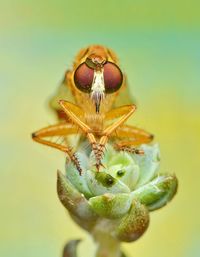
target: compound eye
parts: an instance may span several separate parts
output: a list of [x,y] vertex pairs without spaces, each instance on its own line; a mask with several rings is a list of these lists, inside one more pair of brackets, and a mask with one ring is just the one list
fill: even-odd
[[121,87],[123,79],[123,76],[121,71],[118,67],[118,66],[113,63],[109,62],[107,62],[104,66],[104,77],[105,89],[106,93],[112,93],[116,91]]
[[82,91],[88,93],[91,91],[91,88],[93,80],[94,74],[94,70],[90,68],[84,63],[82,63],[76,70],[74,74],[74,81],[77,88]]

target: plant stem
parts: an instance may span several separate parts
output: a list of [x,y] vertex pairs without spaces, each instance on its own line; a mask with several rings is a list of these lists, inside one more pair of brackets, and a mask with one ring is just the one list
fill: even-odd
[[95,239],[97,243],[98,246],[96,254],[96,257],[121,257],[120,242],[113,237],[108,234],[104,233],[101,233],[99,232],[95,234]]

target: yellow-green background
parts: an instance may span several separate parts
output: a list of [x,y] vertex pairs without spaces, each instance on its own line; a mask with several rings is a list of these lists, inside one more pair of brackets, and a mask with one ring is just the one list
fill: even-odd
[[[56,168],[64,170],[64,154],[32,142],[30,138],[30,132],[54,122],[46,107],[47,99],[54,91],[64,72],[71,64],[74,56],[80,48],[92,43],[104,44],[114,49],[119,55],[122,68],[127,73],[132,95],[136,97],[138,104],[138,109],[132,122],[154,133],[160,145],[162,157],[161,171],[176,173],[180,183],[177,197],[166,207],[151,214],[151,223],[148,231],[139,241],[131,244],[124,244],[124,248],[130,256],[151,257],[200,257],[200,209],[199,205],[200,191],[200,73],[200,6],[197,1],[170,0],[166,1],[125,0],[121,1],[45,1],[32,0],[6,1],[0,0],[0,144],[1,148],[0,159],[0,257],[58,257],[65,242],[72,238],[85,238],[86,234],[73,223],[66,214],[56,195]],[[86,250],[82,247],[82,256],[90,257],[90,247]]]

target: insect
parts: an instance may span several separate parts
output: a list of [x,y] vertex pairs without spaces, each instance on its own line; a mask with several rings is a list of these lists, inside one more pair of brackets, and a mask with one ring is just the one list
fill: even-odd
[[[33,140],[42,144],[50,146],[65,152],[77,168],[80,174],[82,171],[79,162],[75,153],[69,145],[53,142],[46,138],[57,136],[67,136],[79,133],[82,138],[87,138],[96,159],[96,167],[99,172],[101,162],[107,142],[111,140],[117,150],[127,151],[138,154],[143,152],[136,147],[143,143],[148,143],[152,141],[153,135],[140,128],[124,124],[127,119],[136,111],[136,105],[132,104],[129,95],[125,76],[119,67],[117,56],[112,50],[100,45],[92,45],[81,50],[76,57],[72,69],[66,72],[63,83],[59,89],[56,97],[51,101],[51,105],[56,112],[59,118],[59,123],[40,129],[32,134]],[[120,100],[124,103],[120,106]]]

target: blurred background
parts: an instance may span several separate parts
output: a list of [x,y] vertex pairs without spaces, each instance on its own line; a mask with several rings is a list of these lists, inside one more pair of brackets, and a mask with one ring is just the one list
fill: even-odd
[[[184,1],[177,0],[159,1],[132,0],[114,1],[66,1],[62,0],[52,1],[25,0],[11,1],[0,0],[0,118],[1,122],[0,131],[1,158],[0,185],[0,257],[59,257],[63,246],[67,240],[77,238],[87,239],[87,234],[71,221],[57,197],[56,188],[56,169],[64,170],[64,155],[56,150],[34,143],[30,137],[31,132],[53,123],[54,119],[47,107],[48,99],[54,92],[62,78],[66,69],[70,68],[75,55],[80,48],[95,43],[106,45],[114,50],[119,56],[122,69],[127,73],[131,94],[137,99],[138,109],[131,123],[147,130],[156,135],[155,141],[159,142],[161,150],[161,172],[175,173],[179,180],[178,194],[169,205],[151,215],[151,224],[146,234],[139,240],[134,243],[123,245],[124,249],[130,256],[151,257],[200,257],[200,209],[199,204],[200,188],[199,184],[200,178],[200,53],[200,4],[196,0]],[[91,248],[80,245],[80,256],[90,257]]]

